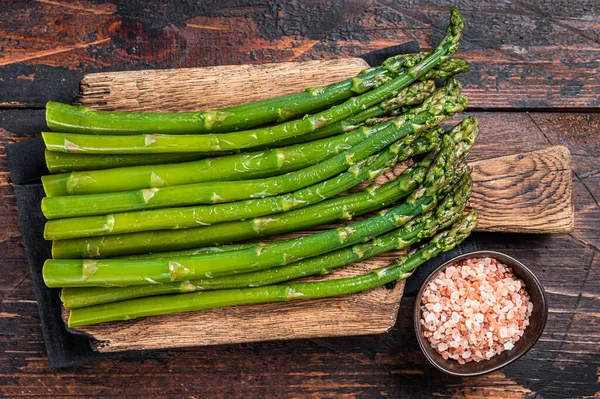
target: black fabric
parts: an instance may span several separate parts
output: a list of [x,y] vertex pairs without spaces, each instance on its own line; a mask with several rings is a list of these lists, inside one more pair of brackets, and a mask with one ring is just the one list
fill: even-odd
[[43,239],[43,230],[45,219],[41,211],[40,203],[44,195],[43,187],[40,182],[40,176],[48,173],[44,161],[44,148],[42,139],[33,139],[5,146],[18,207],[19,224],[30,269],[33,286],[37,299],[43,335],[51,368],[67,367],[91,361],[107,358],[119,358],[124,356],[135,357],[143,356],[144,352],[98,353],[93,351],[86,336],[69,333],[66,329],[61,317],[61,303],[59,297],[60,289],[48,289],[43,282],[42,273],[42,267],[45,260],[51,257],[51,251],[50,242]]
[[44,175],[49,173],[45,163],[45,158],[44,154],[45,148],[43,139],[41,137],[6,146],[6,152],[8,159],[8,164],[11,174],[11,178],[14,184],[24,184],[36,182],[40,182],[40,176]]
[[[31,276],[38,304],[43,333],[51,368],[64,367],[80,363],[100,355],[93,352],[86,337],[71,334],[65,329],[61,316],[61,307],[58,289],[49,289],[44,285],[41,271],[44,261],[51,257],[50,248],[50,243],[43,239],[43,228],[45,220],[40,209],[40,202],[44,194],[43,189],[40,183],[25,185],[15,185],[14,188],[18,206],[19,220],[23,241],[31,271]],[[22,165],[24,169],[28,169],[27,160],[18,161],[14,158],[10,169],[18,168]],[[23,142],[11,146],[29,147],[30,142]]]
[[365,60],[370,66],[374,66],[379,65],[386,59],[392,56],[400,54],[413,53],[420,52],[420,47],[418,42],[413,41],[402,44],[381,49],[364,54],[358,57]]
[[[74,334],[67,331],[61,317],[61,304],[58,289],[49,289],[43,284],[42,267],[45,260],[51,257],[50,242],[44,240],[43,233],[45,219],[41,211],[40,202],[45,195],[39,178],[48,173],[44,157],[44,144],[41,137],[5,146],[8,162],[18,207],[19,224],[31,272],[32,280],[37,300],[44,339],[51,368],[69,367],[91,361],[110,358],[143,358],[145,351],[136,351],[109,353],[100,353],[93,351],[86,336]],[[418,42],[410,42],[369,53],[360,56],[372,66],[380,64],[384,59],[396,54],[420,52]],[[418,287],[420,283],[412,283],[408,285]]]

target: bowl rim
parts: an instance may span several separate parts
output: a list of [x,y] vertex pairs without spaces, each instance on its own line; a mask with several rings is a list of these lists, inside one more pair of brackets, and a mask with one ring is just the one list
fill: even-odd
[[[457,256],[445,262],[433,270],[424,281],[418,291],[415,300],[413,315],[415,334],[421,350],[429,362],[440,371],[453,376],[466,377],[482,375],[496,371],[514,362],[526,354],[537,342],[543,333],[546,325],[548,314],[548,302],[546,293],[542,284],[534,273],[522,263],[510,255],[496,251],[481,250],[465,253]],[[507,259],[514,264],[531,277],[541,294],[542,318],[538,334],[530,341],[522,352],[493,367],[477,372],[457,372],[446,369],[433,359],[426,349],[425,345],[429,345],[421,334],[418,314],[420,309],[420,303],[425,288],[438,272],[444,268],[463,259],[477,257],[495,257],[499,256]],[[510,268],[514,265],[508,265]]]

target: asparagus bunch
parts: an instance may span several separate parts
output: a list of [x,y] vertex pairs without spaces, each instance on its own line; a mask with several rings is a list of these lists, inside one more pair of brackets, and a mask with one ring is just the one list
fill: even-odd
[[[100,287],[84,288],[66,288],[62,290],[61,297],[64,306],[68,308],[77,308],[141,297],[208,290],[254,287],[278,283],[306,276],[327,274],[332,270],[360,260],[364,260],[388,251],[403,249],[421,240],[428,238],[452,224],[463,213],[470,191],[470,181],[465,178],[465,184],[452,194],[446,196],[437,208],[415,218],[402,227],[363,243],[293,263],[289,265],[236,275],[154,285],[142,285],[119,288],[104,288]],[[181,253],[159,253],[151,256],[151,258],[170,258],[186,255]],[[250,243],[246,248],[239,245],[226,247],[225,251],[250,248]],[[197,255],[210,252],[211,248],[204,250],[196,250],[190,254]],[[263,242],[262,246],[269,245]]]
[[[442,175],[423,190],[417,191],[405,203],[386,212],[348,226],[294,239],[262,245],[257,244],[247,249],[220,253],[163,259],[163,258],[139,260],[112,259],[100,260],[46,260],[43,269],[44,281],[48,287],[105,287],[158,284],[202,278],[211,278],[261,270],[283,265],[346,247],[375,237],[405,224],[416,216],[430,209],[437,204],[439,192],[425,193],[446,181],[447,176]],[[468,175],[464,174],[456,190],[468,191]]]
[[332,178],[288,194],[270,197],[245,200],[215,205],[169,208],[95,216],[51,220],[46,223],[44,231],[45,238],[50,240],[103,235],[110,235],[141,231],[187,228],[258,217],[282,212],[315,204],[349,189],[364,181],[375,178],[397,163],[410,157],[431,151],[439,145],[441,135],[444,131],[443,127],[428,132],[423,136],[410,135],[390,146],[385,150],[353,165],[346,171]]
[[257,245],[247,249],[222,253],[165,259],[143,260],[94,260],[56,259],[46,261],[43,270],[45,284],[51,287],[88,286],[118,286],[139,285],[185,280],[202,277],[215,277],[274,267],[348,246],[384,233],[396,227],[401,226],[419,214],[432,208],[449,185],[453,178],[452,172],[457,156],[457,149],[463,145],[454,141],[451,135],[446,135],[443,140],[444,146],[430,166],[421,187],[408,197],[406,202],[384,213],[339,229],[334,229],[315,234],[262,247]]
[[[54,241],[52,248],[53,258],[91,258],[108,257],[157,251],[169,251],[245,240],[305,229],[340,220],[344,220],[388,206],[407,196],[422,183],[429,167],[435,158],[435,154],[430,154],[417,164],[407,169],[395,179],[381,186],[373,185],[360,192],[329,200],[303,208],[265,217],[178,230],[164,230],[113,235],[99,237],[81,238]],[[468,117],[450,131],[449,135],[455,143],[459,143],[454,149],[456,158],[462,158],[473,144],[479,132],[477,118]]]
[[[401,112],[408,106],[421,103],[433,88],[432,79],[440,79],[449,77],[469,70],[468,64],[464,60],[457,58],[452,58],[431,69],[421,80],[410,85],[391,98],[386,100],[379,104],[351,116],[339,122],[318,130],[312,133],[276,142],[267,147],[277,147],[300,143],[327,137],[357,128],[366,120],[383,116],[388,113]],[[205,158],[211,155],[218,156],[224,153],[205,154],[201,153],[188,153],[154,154],[150,155],[140,154],[103,155],[91,154],[65,153],[46,151],[46,164],[51,173],[92,170],[141,165],[152,165],[193,161]]]
[[[168,161],[156,166],[141,166],[43,176],[42,181],[47,196],[72,195],[124,191],[147,188],[178,185],[212,181],[220,181],[268,177],[304,168],[352,147],[364,139],[364,134],[355,130],[365,121],[394,111],[404,106],[420,104],[435,88],[435,82],[430,80],[412,84],[396,96],[344,120],[298,138],[307,138],[306,142],[294,140],[284,143],[285,147],[206,159],[178,164],[165,165]],[[167,156],[173,158],[174,154],[155,154],[159,159]],[[134,157],[154,157],[145,155],[130,155]],[[383,129],[388,125],[380,125],[377,129]],[[298,141],[302,144],[293,145],[294,141]],[[196,154],[181,154],[182,157]],[[345,132],[349,134],[337,136]],[[69,157],[74,154],[64,154]]]
[[201,204],[210,204],[234,201],[244,199],[271,196],[293,191],[318,182],[342,172],[353,164],[381,150],[386,146],[410,133],[419,133],[465,109],[468,100],[460,94],[460,84],[454,79],[449,79],[442,88],[438,89],[418,107],[386,124],[381,128],[375,127],[358,129],[357,133],[363,135],[363,141],[344,151],[328,159],[298,171],[265,179],[254,180],[210,182],[160,188],[156,187],[134,191],[114,193],[51,197],[46,197],[42,202],[42,210],[45,216],[50,219],[91,215],[175,206]]
[[478,215],[473,211],[455,223],[450,229],[437,234],[432,240],[398,259],[388,266],[354,277],[304,283],[292,283],[281,285],[269,285],[253,288],[230,289],[140,298],[79,308],[71,310],[68,322],[69,327],[76,327],[97,324],[110,321],[125,320],[148,316],[246,304],[315,299],[349,294],[375,288],[390,282],[408,278],[418,266],[443,252],[450,250],[460,243],[475,229]]

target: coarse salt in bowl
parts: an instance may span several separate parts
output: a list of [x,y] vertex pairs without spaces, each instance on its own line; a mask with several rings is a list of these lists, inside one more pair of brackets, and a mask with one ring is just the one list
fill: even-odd
[[457,257],[445,263],[433,272],[422,285],[415,306],[415,326],[420,345],[428,359],[441,370],[453,375],[479,375],[501,368],[526,353],[541,335],[547,316],[547,303],[542,285],[529,269],[511,257],[497,252],[481,251]]
[[525,289],[525,284],[513,274],[511,268],[490,257],[466,258],[438,272],[434,279],[427,285],[422,298],[422,317],[420,321],[424,328],[424,336],[433,348],[445,359],[453,359],[462,364],[467,362],[487,360],[505,350],[511,350],[523,334],[528,325],[533,306]]

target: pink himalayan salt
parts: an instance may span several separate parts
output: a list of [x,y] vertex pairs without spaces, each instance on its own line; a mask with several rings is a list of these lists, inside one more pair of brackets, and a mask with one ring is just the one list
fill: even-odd
[[432,347],[445,359],[453,359],[462,364],[467,362],[488,359],[506,350],[511,350],[523,334],[525,329],[529,324],[529,318],[534,308],[525,289],[525,284],[514,276],[511,269],[492,258],[473,258],[461,261],[442,270],[425,289],[422,302],[423,317],[420,321],[424,328],[424,335],[429,341]]

